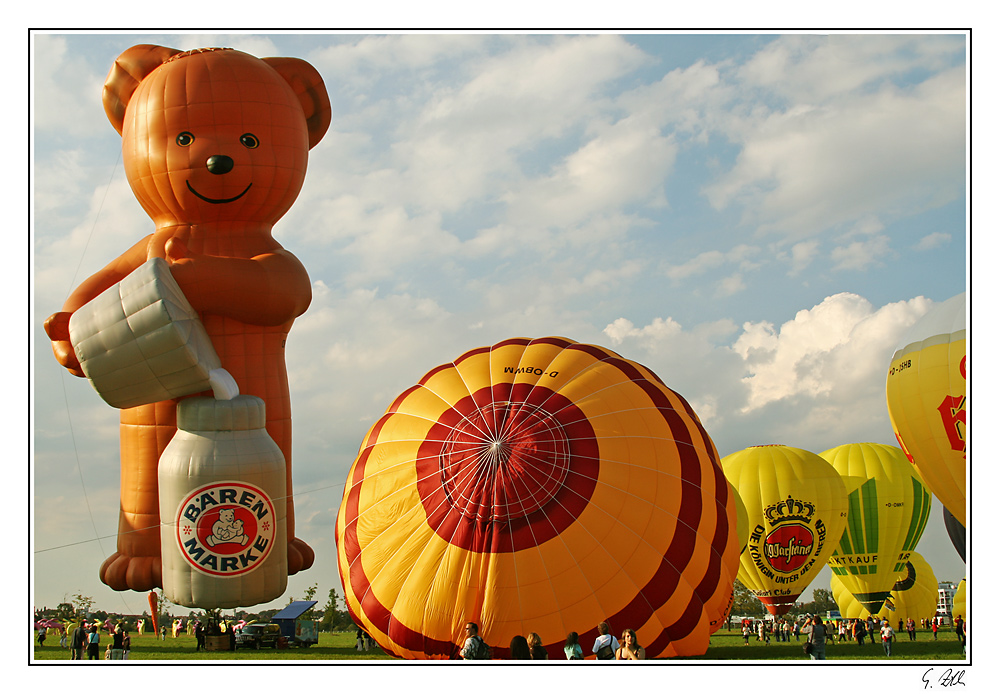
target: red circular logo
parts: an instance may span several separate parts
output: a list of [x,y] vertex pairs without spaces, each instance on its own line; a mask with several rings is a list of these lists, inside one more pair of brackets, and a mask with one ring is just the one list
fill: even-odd
[[189,493],[178,507],[176,519],[176,542],[181,554],[194,569],[213,576],[233,576],[247,573],[258,567],[269,554],[276,535],[277,521],[272,501],[264,490],[251,484],[237,481],[224,481],[204,485]]
[[814,546],[814,536],[811,529],[804,525],[794,523],[783,525],[777,528],[768,535],[764,542],[764,554],[768,564],[778,572],[789,573],[796,571],[804,565],[812,553]]

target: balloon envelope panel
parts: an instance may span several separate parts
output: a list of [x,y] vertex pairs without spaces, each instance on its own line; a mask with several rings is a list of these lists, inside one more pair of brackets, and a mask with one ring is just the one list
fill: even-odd
[[930,495],[901,449],[881,444],[859,443],[839,446],[819,454],[843,476],[851,490],[848,495],[849,506],[847,527],[828,562],[832,570],[870,612],[875,613],[887,597],[922,535],[928,520],[931,503]]
[[404,658],[454,658],[464,641],[464,623],[474,621],[496,657],[506,657],[511,637],[536,631],[552,658],[560,657],[567,632],[577,631],[587,654],[602,620],[616,630],[634,628],[649,657],[705,653],[712,623],[726,608],[735,576],[739,547],[736,502],[720,469],[714,444],[687,403],[645,368],[602,348],[558,338],[514,339],[471,351],[435,369],[397,398],[367,434],[349,476],[337,524],[338,560],[347,603],[353,617],[389,652]]
[[925,484],[962,524],[966,525],[966,456],[967,422],[966,381],[967,372],[966,347],[965,292],[936,306],[914,325],[894,354],[889,368],[886,385],[887,405],[893,429],[903,449],[918,469]]
[[932,568],[919,553],[912,552],[908,560],[908,565],[896,575],[896,582],[885,600],[873,611],[866,608],[852,593],[841,577],[834,574],[831,578],[831,591],[843,617],[850,619],[860,618],[865,620],[869,615],[888,620],[895,628],[899,619],[905,621],[911,617],[919,625],[921,620],[933,617],[937,608],[938,594],[938,583]]
[[813,579],[833,550],[845,527],[847,516],[847,496],[845,484],[830,464],[811,452],[783,445],[753,446],[727,456],[721,462],[727,478],[736,488],[747,510],[750,529],[748,547],[741,557],[738,578],[767,608],[772,615],[785,614]]

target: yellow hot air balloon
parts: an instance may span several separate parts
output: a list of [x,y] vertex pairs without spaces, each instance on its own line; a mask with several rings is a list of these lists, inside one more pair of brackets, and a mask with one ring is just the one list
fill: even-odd
[[398,397],[367,434],[348,478],[336,529],[340,573],[350,614],[386,651],[403,658],[455,658],[465,640],[464,624],[475,621],[495,657],[507,657],[512,636],[537,632],[551,658],[562,657],[566,633],[576,631],[588,657],[600,622],[607,621],[614,631],[632,627],[649,657],[704,654],[709,644],[710,623],[724,612],[736,574],[739,549],[736,502],[722,472],[714,445],[688,404],[647,369],[605,349],[560,338],[515,339],[471,351],[435,369]]
[[777,616],[787,612],[825,563],[843,532],[847,519],[847,488],[840,476],[827,461],[811,452],[783,445],[753,446],[722,458],[722,466],[727,478],[736,488],[748,512],[750,532],[747,550],[742,554],[738,578],[766,607],[771,614]]
[[938,599],[938,582],[931,567],[919,553],[912,552],[902,571],[896,575],[896,581],[886,599],[873,611],[869,611],[852,593],[841,577],[834,574],[831,578],[831,591],[843,617],[850,619],[866,619],[870,615],[889,620],[895,629],[899,618],[906,622],[910,617],[918,624],[924,619],[934,615]]
[[847,528],[827,563],[851,592],[870,612],[875,613],[888,596],[896,580],[923,533],[930,511],[931,497],[903,452],[897,447],[872,443],[855,443],[835,447],[820,454],[845,480],[850,491]]
[[892,426],[901,446],[918,470],[926,486],[962,524],[966,526],[966,454],[967,422],[966,382],[967,372],[966,347],[965,292],[934,307],[910,329],[892,358],[886,382],[887,405]]
[[731,488],[737,508],[737,536],[739,541],[740,551],[741,555],[747,549],[749,537],[749,517],[746,505],[741,498],[737,489],[730,483]]

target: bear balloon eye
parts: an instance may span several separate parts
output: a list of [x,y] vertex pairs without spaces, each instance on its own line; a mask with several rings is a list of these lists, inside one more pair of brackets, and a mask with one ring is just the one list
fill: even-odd
[[175,141],[179,146],[186,147],[192,144],[195,140],[194,136],[191,132],[184,131],[177,136]]
[[243,145],[249,149],[256,149],[259,145],[259,141],[257,137],[251,133],[245,133],[240,137],[240,141]]

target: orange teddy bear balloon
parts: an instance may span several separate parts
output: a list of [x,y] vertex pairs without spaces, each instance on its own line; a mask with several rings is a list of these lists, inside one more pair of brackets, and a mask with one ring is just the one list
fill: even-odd
[[[104,85],[104,106],[110,121],[123,137],[123,159],[127,178],[139,202],[155,224],[155,231],[80,285],[45,325],[58,361],[76,376],[84,375],[69,338],[69,316],[152,258],[165,258],[174,279],[202,321],[224,369],[233,376],[241,391],[266,401],[266,431],[281,449],[287,464],[288,574],[311,567],[314,557],[311,547],[295,537],[291,476],[291,418],[284,349],[290,326],[311,302],[310,279],[300,262],[272,238],[272,226],[291,207],[303,183],[309,150],[322,139],[332,119],[329,98],[320,75],[310,64],[295,58],[258,58],[232,49],[218,48],[186,51],[141,44],[120,54]],[[148,591],[161,585],[157,462],[176,430],[176,398],[121,410],[121,509],[117,551],[100,566],[101,581],[116,590]]]

